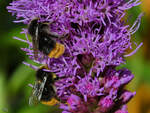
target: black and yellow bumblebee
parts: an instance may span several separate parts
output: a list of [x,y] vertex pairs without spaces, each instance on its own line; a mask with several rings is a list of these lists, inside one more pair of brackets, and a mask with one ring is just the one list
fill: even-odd
[[68,34],[63,35],[59,36],[59,35],[53,32],[49,32],[51,31],[50,29],[50,25],[49,23],[39,22],[37,21],[40,19],[35,19],[31,20],[31,21],[28,26],[28,32],[31,36],[32,38],[32,42],[34,54],[34,58],[37,59],[38,57],[38,51],[42,52],[45,55],[49,56],[51,58],[58,58],[63,54],[65,50],[65,46],[63,44],[59,43],[57,43],[55,39],[57,38],[61,39],[65,39],[63,38],[68,37]]
[[50,105],[50,106],[59,104],[59,100],[56,95],[56,89],[55,84],[54,86],[55,81],[59,79],[54,73],[45,71],[46,70],[43,70],[48,68],[45,66],[43,66],[39,68],[36,72],[36,80],[35,85],[32,86],[32,88],[33,88],[31,97],[29,99],[29,105],[34,105],[40,102],[43,104]]

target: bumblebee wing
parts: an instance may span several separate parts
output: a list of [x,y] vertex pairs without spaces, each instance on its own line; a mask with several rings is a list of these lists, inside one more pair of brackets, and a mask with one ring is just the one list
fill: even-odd
[[47,80],[47,76],[45,76],[43,81],[40,86],[38,95],[38,99],[40,102],[42,95],[43,91]]
[[47,78],[47,76],[43,78],[45,79],[41,82],[37,81],[36,81],[35,85],[33,87],[32,93],[29,99],[29,105],[32,105],[30,106],[35,105],[39,103],[40,100],[41,102],[41,99],[44,88]]
[[33,46],[33,50],[34,58],[37,59],[38,57],[38,40],[37,40],[33,38],[32,41]]
[[30,106],[37,105],[39,103],[38,99],[34,94],[33,96],[33,92],[29,98],[29,104]]
[[35,37],[32,37],[32,41],[33,49],[34,58],[37,59],[38,57],[38,51],[39,45],[38,32],[38,28],[37,26],[36,31]]
[[38,95],[37,97],[38,91],[38,86],[37,88],[38,84],[36,82],[35,85],[31,88],[33,88],[32,91],[31,96],[29,98],[29,104],[30,106],[38,104]]

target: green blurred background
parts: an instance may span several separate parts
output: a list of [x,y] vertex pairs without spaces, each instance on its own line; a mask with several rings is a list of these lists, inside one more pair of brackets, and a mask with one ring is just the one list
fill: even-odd
[[[32,112],[39,113],[56,113],[57,109],[56,107],[51,107],[40,104],[39,105],[30,107],[28,104],[28,99],[31,93],[32,89],[27,85],[30,83],[34,83],[35,77],[34,78],[35,71],[21,63],[24,61],[31,63],[34,63],[28,59],[24,52],[19,49],[27,46],[27,44],[14,39],[11,37],[15,36],[23,38],[26,37],[20,33],[21,29],[28,26],[21,24],[11,22],[16,19],[11,14],[7,12],[6,7],[13,0],[1,0],[0,5],[0,61],[0,113],[34,113]],[[129,109],[129,113],[150,113],[150,49],[149,51],[150,45],[150,0],[142,0],[142,5],[135,7],[128,11],[129,18],[129,25],[133,23],[140,12],[146,12],[142,20],[140,29],[136,33],[132,38],[132,41],[136,41],[138,44],[142,41],[144,44],[137,53],[130,57],[126,58],[127,63],[119,67],[126,67],[132,71],[135,76],[134,80],[128,85],[128,89],[132,91],[137,91],[136,96],[131,101],[128,105]]]

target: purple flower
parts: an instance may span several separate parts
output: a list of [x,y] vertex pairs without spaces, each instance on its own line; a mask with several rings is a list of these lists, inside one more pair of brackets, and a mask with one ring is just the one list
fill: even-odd
[[15,13],[17,17],[17,19],[24,18],[24,19],[15,22],[23,22],[27,23],[28,22],[35,17],[39,17],[42,21],[53,21],[58,20],[58,22],[63,23],[67,22],[68,23],[67,21],[77,23],[80,25],[83,23],[86,23],[92,21],[97,21],[104,24],[105,26],[109,21],[109,23],[113,23],[117,17],[118,18],[121,19],[125,14],[125,12],[124,11],[140,4],[139,0],[134,1],[134,0],[125,1],[123,0],[99,0],[101,1],[95,0],[63,0],[65,1],[59,0],[21,0],[19,1],[15,1],[9,4],[12,6],[8,6],[9,12],[12,12],[13,16]]
[[[86,77],[77,79],[69,79],[73,81],[71,82],[70,80],[70,86],[66,86],[66,87],[70,93],[70,97],[69,94],[68,97],[64,99],[62,95],[60,97],[61,99],[66,101],[68,103],[66,104],[62,104],[61,107],[62,108],[66,111],[72,113],[86,113],[84,112],[91,113],[98,113],[115,112],[123,107],[135,94],[135,93],[136,92],[132,93],[124,89],[124,87],[133,77],[129,70],[125,69],[123,69],[118,71],[114,69],[110,68],[106,70],[108,71],[101,73],[105,75],[106,73],[106,76],[100,78],[98,77],[94,77],[94,80],[92,77],[87,75]],[[60,88],[63,87],[65,87],[65,85],[63,85],[58,82],[57,83],[57,87],[59,87],[59,91],[62,90],[62,92],[65,90]],[[122,83],[122,79],[126,79],[126,81]],[[68,80],[64,80],[64,82],[66,81]],[[63,80],[64,79],[60,80],[63,81]],[[64,96],[68,94],[66,93],[66,94]]]
[[111,97],[107,96],[105,97],[104,97],[100,100],[98,104],[100,108],[99,109],[100,112],[108,112],[114,105],[113,99]]
[[[60,103],[60,108],[64,110],[63,113],[105,113],[109,112],[114,113],[127,113],[126,104],[135,94],[125,89],[124,86],[132,80],[134,76],[128,69],[124,69],[116,70],[116,67],[125,62],[124,58],[132,55],[141,47],[143,43],[139,44],[135,50],[128,54],[126,52],[127,49],[132,49],[131,35],[135,33],[138,29],[140,25],[141,18],[143,15],[141,13],[132,26],[126,25],[123,18],[127,10],[131,8],[140,4],[139,0],[18,0],[11,2],[7,8],[9,12],[10,12],[17,17],[17,22],[22,22],[28,24],[31,20],[38,17],[40,22],[47,22],[51,23],[50,25],[51,31],[60,34],[64,34],[68,33],[70,37],[60,40],[61,39],[56,40],[61,43],[65,46],[65,50],[64,54],[60,57],[56,59],[52,58],[51,59],[39,52],[38,59],[34,59],[32,43],[29,40],[28,34],[26,29],[23,29],[23,32],[26,36],[26,40],[23,40],[16,37],[14,38],[30,44],[28,48],[22,48],[23,52],[24,50],[29,57],[29,58],[40,64],[45,64],[49,66],[47,71],[55,73],[61,79],[55,82],[55,84],[57,91],[57,97],[65,103]],[[33,68],[35,66],[28,65]]]
[[127,108],[127,106],[125,105],[123,106],[118,110],[114,113],[128,113]]
[[137,92],[132,93],[128,91],[125,91],[121,94],[120,99],[122,102],[123,103],[127,103],[136,93]]
[[79,80],[77,84],[75,85],[77,90],[78,91],[83,95],[84,99],[84,101],[87,101],[88,96],[89,97],[93,97],[98,96],[103,94],[101,93],[103,89],[104,88],[100,88],[100,82],[96,77],[94,80],[91,78],[92,77],[87,75],[83,78],[79,78]]

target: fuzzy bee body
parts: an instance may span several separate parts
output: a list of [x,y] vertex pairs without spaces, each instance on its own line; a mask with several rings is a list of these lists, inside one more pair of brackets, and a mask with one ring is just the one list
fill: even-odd
[[49,24],[40,22],[38,22],[38,19],[35,19],[31,21],[28,27],[28,33],[31,35],[32,39],[33,48],[35,60],[36,59],[38,58],[38,51],[42,52],[45,55],[49,56],[51,58],[58,58],[63,54],[65,50],[65,46],[64,45],[59,43],[54,40],[54,39],[59,38],[67,37],[67,34],[66,36],[64,35],[60,36],[54,33],[50,32]]
[[55,105],[59,103],[59,99],[58,101],[56,94],[56,89],[54,84],[55,82],[58,78],[54,73],[44,71],[43,69],[47,69],[44,66],[40,68],[39,68],[36,73],[36,81],[34,86],[33,87],[32,95],[29,99],[29,105],[38,104],[36,103],[40,102],[47,105]]

